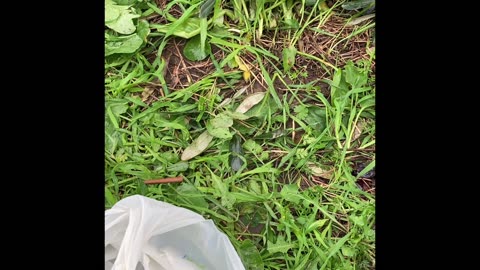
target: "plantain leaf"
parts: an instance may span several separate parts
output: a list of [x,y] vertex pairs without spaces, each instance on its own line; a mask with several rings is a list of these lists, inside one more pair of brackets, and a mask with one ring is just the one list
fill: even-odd
[[267,249],[269,253],[273,254],[277,252],[284,253],[285,253],[290,249],[294,247],[295,247],[295,245],[291,243],[286,242],[284,238],[279,236],[276,242],[277,243],[274,243],[269,240],[267,242]]
[[295,59],[297,51],[297,49],[293,46],[289,46],[288,48],[284,48],[282,52],[283,62],[283,66],[285,74],[287,72],[293,67],[295,63]]
[[108,56],[113,54],[124,53],[131,53],[135,52],[138,48],[140,48],[143,43],[143,41],[141,37],[140,37],[136,34],[126,36],[116,37],[109,38],[105,40],[105,56]]
[[216,128],[213,127],[210,121],[206,125],[208,133],[214,137],[220,138],[223,139],[229,139],[233,136],[232,135],[230,131],[229,128],[220,127]]
[[[170,35],[172,35],[188,39],[197,35],[200,33],[200,19],[196,18],[188,18],[182,23],[177,26],[176,25],[175,31]],[[156,24],[152,24],[150,25],[153,29],[154,27],[158,32],[162,33],[167,34],[172,27],[173,23],[172,23],[162,25]]]
[[136,28],[132,20],[132,19],[140,17],[140,15],[132,13],[132,10],[129,10],[130,6],[124,6],[116,5],[112,0],[105,0],[105,25],[111,29],[119,33],[124,34],[131,34],[135,32]]
[[201,45],[200,39],[200,35],[197,35],[189,40],[186,44],[183,51],[184,55],[188,60],[193,61],[200,61],[206,58],[209,54],[211,50],[209,43],[205,43],[205,50],[202,50]]

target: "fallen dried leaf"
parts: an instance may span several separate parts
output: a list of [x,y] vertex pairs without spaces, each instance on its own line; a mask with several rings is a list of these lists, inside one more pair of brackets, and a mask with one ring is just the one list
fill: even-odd
[[312,173],[312,175],[321,177],[327,179],[331,179],[331,178],[333,174],[333,168],[326,170],[328,169],[324,169],[317,165],[313,163],[310,162],[306,164],[311,171]]
[[243,101],[237,108],[235,111],[235,112],[244,113],[248,111],[250,109],[255,105],[259,103],[264,97],[266,93],[267,92],[257,92],[246,97]]
[[347,23],[346,26],[351,26],[356,25],[371,18],[375,17],[375,14],[367,14],[369,15],[362,16],[354,19]]
[[241,58],[237,56],[235,56],[235,60],[238,65],[239,69],[243,71],[243,77],[245,81],[248,81],[251,75],[249,67],[245,64]]
[[365,123],[363,122],[357,122],[356,127],[355,125],[351,141],[353,141],[359,138],[359,137],[362,133],[362,129],[363,129]]
[[147,101],[149,97],[153,94],[154,90],[154,89],[149,87],[145,87],[141,95],[142,97],[142,102],[143,102]]
[[184,161],[188,160],[198,155],[204,151],[205,150],[206,150],[209,144],[212,140],[213,136],[208,133],[208,131],[204,131],[201,135],[194,140],[184,151],[181,157],[181,160]]

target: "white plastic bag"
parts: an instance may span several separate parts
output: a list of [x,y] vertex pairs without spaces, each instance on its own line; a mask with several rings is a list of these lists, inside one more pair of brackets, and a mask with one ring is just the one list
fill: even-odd
[[212,220],[206,220],[200,215],[187,209],[138,195],[133,195],[118,202],[110,209],[105,211],[105,270],[111,270],[195,270],[200,269],[211,270],[215,269],[222,270],[241,270],[245,269],[239,257],[231,243],[225,234],[217,229]]

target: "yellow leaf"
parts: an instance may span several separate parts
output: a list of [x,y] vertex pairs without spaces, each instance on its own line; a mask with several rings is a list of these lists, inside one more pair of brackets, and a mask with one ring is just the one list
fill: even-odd
[[239,59],[241,58],[236,55],[235,56],[235,61],[238,65],[239,69],[243,71],[247,71],[248,69],[246,65],[244,64],[243,60]]
[[235,58],[236,63],[237,63],[240,70],[244,71],[243,73],[243,77],[245,81],[248,81],[250,79],[251,75],[251,73],[248,67],[243,61],[241,58],[236,55]]
[[243,73],[243,77],[245,81],[248,81],[250,79],[251,73],[248,71],[244,71]]

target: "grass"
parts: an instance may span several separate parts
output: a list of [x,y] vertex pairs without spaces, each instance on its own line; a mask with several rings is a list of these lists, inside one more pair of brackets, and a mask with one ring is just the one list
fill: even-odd
[[[375,177],[371,176],[375,166],[375,83],[374,22],[371,18],[347,27],[348,22],[366,10],[349,11],[341,8],[346,1],[238,0],[216,1],[203,24],[195,24],[203,2],[194,0],[116,0],[119,5],[131,4],[130,13],[141,15],[130,20],[136,27],[134,32],[123,35],[119,29],[106,28],[105,90],[105,209],[109,208],[122,198],[138,194],[190,209],[213,221],[230,239],[247,269],[375,269]],[[186,60],[183,49],[191,35],[201,35],[210,46],[210,50],[197,46],[208,57],[195,61]],[[205,150],[194,148],[193,157],[182,161],[182,155],[203,132],[209,136]],[[144,180],[182,176],[183,183],[144,185]],[[253,102],[252,107],[244,107],[246,98]]]

